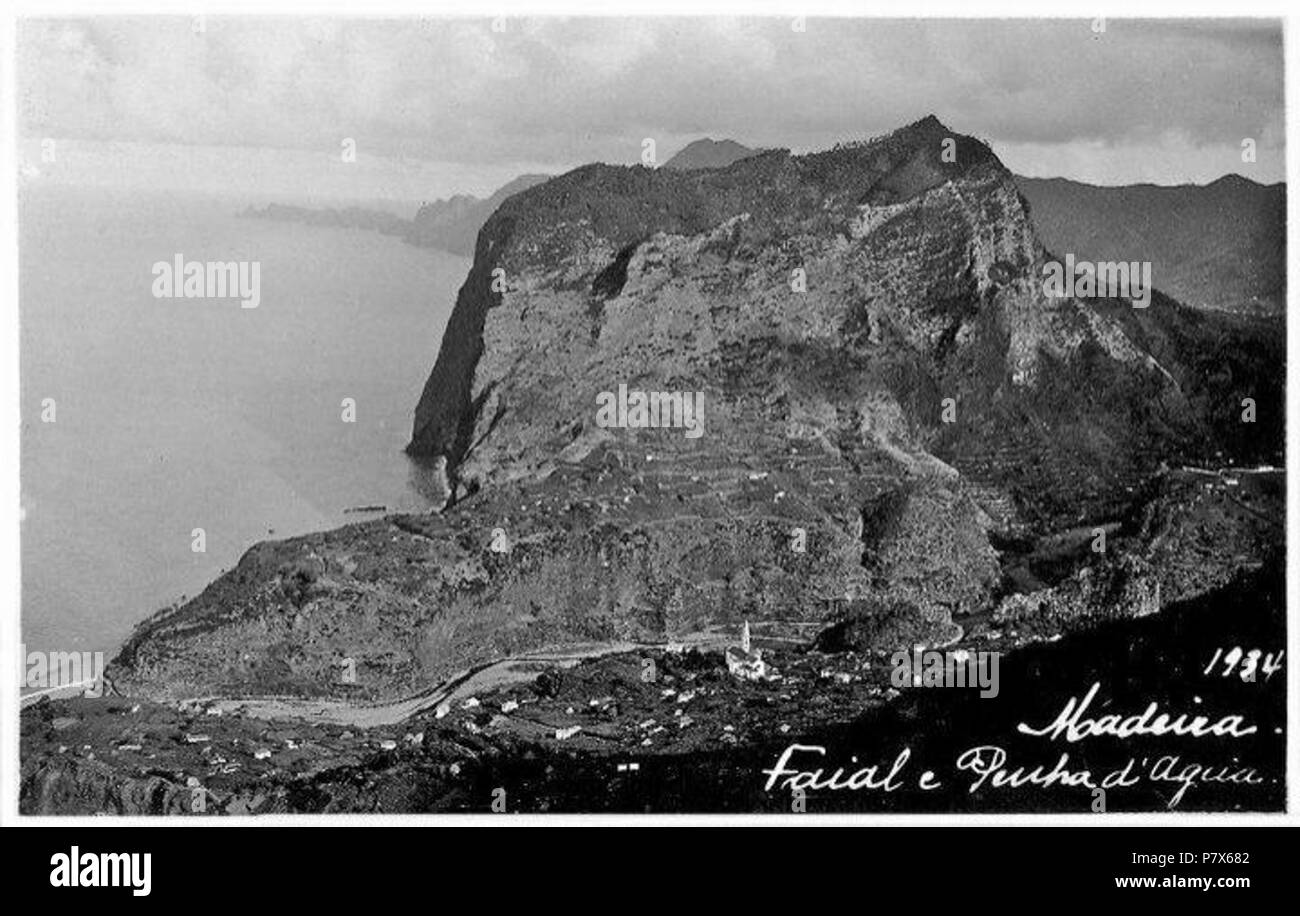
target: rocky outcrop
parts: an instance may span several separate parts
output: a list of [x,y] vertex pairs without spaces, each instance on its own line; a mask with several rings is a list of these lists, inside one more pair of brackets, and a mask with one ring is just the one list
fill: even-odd
[[1114,563],[1083,567],[1071,577],[1054,587],[1036,591],[1031,594],[1013,594],[1001,603],[992,617],[999,624],[1031,624],[1059,628],[1063,622],[1096,621],[1144,617],[1159,612],[1161,605],[1160,583],[1150,565],[1134,555],[1125,555]]
[[706,436],[683,444],[664,432],[652,436],[661,450],[733,461],[755,454],[752,431],[771,432],[779,454],[787,442],[823,442],[858,463],[893,457],[895,469],[942,478],[942,463],[1014,497],[1032,520],[1047,523],[1084,516],[1156,467],[1156,457],[1197,438],[1202,419],[1187,401],[1197,373],[1184,362],[1200,341],[1171,340],[1170,327],[1184,331],[1184,310],[1167,299],[1142,313],[1121,301],[1047,298],[1041,288],[1041,266],[1050,255],[1039,245],[1013,178],[981,142],[951,134],[932,117],[874,142],[801,157],[770,151],[723,168],[690,173],[591,165],[515,196],[489,220],[416,415],[411,454],[444,457],[458,491],[546,474],[556,455],[593,434],[596,395],[622,385],[647,391],[702,390],[708,409]]
[[[854,627],[859,635],[908,633],[917,643],[946,644],[966,614],[995,609],[1008,589],[997,539],[1033,536],[1127,513],[1153,470],[1180,450],[1222,443],[1205,409],[1248,375],[1205,381],[1205,340],[1223,354],[1221,330],[1163,298],[1142,312],[1120,301],[1047,298],[1039,282],[1045,258],[1013,179],[987,147],[928,118],[881,139],[806,156],[771,150],[718,169],[681,171],[590,165],[507,198],[484,226],[416,416],[410,453],[445,474],[452,501],[440,515],[395,517],[251,549],[236,568],[188,605],[142,624],[109,670],[120,691],[154,697],[287,694],[377,701],[413,694],[473,666],[541,647],[582,643],[665,643],[754,621],[800,634],[883,607],[906,608],[915,620]],[[601,424],[596,405],[627,391],[675,393],[698,405],[695,428]]]

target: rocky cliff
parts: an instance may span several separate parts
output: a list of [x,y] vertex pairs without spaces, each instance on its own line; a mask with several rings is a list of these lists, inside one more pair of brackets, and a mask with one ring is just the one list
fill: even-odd
[[[157,697],[274,693],[380,699],[410,694],[466,668],[541,646],[690,639],[752,620],[801,640],[828,622],[889,611],[889,625],[869,628],[884,646],[950,643],[961,635],[963,615],[994,609],[1009,591],[1054,585],[1088,559],[1075,550],[1018,579],[1010,574],[1012,553],[1037,556],[1039,540],[1098,524],[1128,531],[1160,465],[1218,449],[1266,450],[1280,446],[1280,363],[1253,338],[1160,297],[1145,311],[1119,300],[1046,298],[1040,272],[1046,258],[1013,178],[984,144],[928,118],[886,137],[802,157],[775,150],[704,172],[587,166],[508,198],[486,223],[417,412],[410,453],[444,468],[453,500],[441,515],[392,518],[259,547],[191,604],[141,625],[110,670],[120,690]],[[620,428],[596,423],[599,398],[624,390],[699,396],[699,437],[675,427]],[[1242,396],[1258,398],[1260,420],[1245,433],[1239,419]]]
[[[655,443],[671,452],[749,454],[745,434],[768,430],[786,446],[811,442],[879,457],[926,479],[946,473],[938,457],[1019,499],[1018,509],[1041,521],[1084,516],[1227,415],[1236,395],[1277,398],[1277,386],[1256,392],[1255,378],[1215,385],[1199,363],[1215,336],[1240,340],[1240,331],[1210,322],[1163,298],[1146,311],[1113,299],[1049,299],[1042,292],[1042,265],[1047,258],[1013,178],[984,144],[951,133],[932,117],[878,140],[802,157],[772,151],[717,170],[688,173],[591,165],[512,198],[484,225],[476,257],[417,411],[411,454],[444,457],[461,493],[489,482],[542,476],[557,458],[604,438],[594,425],[596,394],[622,384],[646,390],[706,390],[708,433],[697,444],[656,433]],[[1264,440],[1275,442],[1277,411],[1270,412]]]

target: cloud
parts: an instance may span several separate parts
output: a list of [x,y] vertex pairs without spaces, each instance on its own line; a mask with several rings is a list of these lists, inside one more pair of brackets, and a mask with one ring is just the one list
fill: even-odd
[[884,132],[932,111],[955,129],[1048,158],[1059,147],[1063,164],[1092,148],[1106,150],[1112,162],[1175,142],[1191,148],[1235,148],[1244,136],[1279,154],[1284,140],[1281,24],[1256,21],[1107,21],[1104,33],[1094,32],[1090,20],[809,20],[801,33],[785,18],[506,19],[504,31],[493,31],[491,19],[371,20],[207,17],[200,32],[188,17],[22,21],[18,40],[20,121],[24,135],[333,150],[344,136],[385,155],[459,162],[551,161],[557,168],[588,160],[636,162],[643,137],[655,137],[663,151],[702,133],[800,150]]

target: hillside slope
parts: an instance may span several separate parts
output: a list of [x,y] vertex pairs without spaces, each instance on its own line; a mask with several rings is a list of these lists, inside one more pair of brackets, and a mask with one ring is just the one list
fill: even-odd
[[1087,260],[1152,261],[1154,285],[1181,302],[1194,307],[1258,315],[1279,315],[1286,307],[1286,185],[1261,185],[1237,175],[1228,175],[1208,185],[1099,187],[1062,179],[1017,178],[1017,185],[1030,203],[1036,228],[1045,246],[1063,256],[1068,252]]

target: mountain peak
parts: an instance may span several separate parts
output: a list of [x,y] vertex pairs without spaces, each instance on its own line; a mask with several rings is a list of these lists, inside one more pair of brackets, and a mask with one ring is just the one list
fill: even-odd
[[754,156],[759,152],[730,139],[715,140],[709,137],[705,137],[692,142],[664,163],[664,168],[679,170],[690,170],[726,167],[737,161]]
[[946,132],[950,132],[948,128],[939,120],[937,116],[932,113],[908,126],[913,129],[938,130]]
[[1260,188],[1265,186],[1238,173],[1228,173],[1206,185],[1206,187],[1213,188],[1235,189],[1240,188]]
[[923,118],[897,130],[894,135],[910,138],[915,142],[929,144],[936,144],[947,138],[952,138],[959,142],[965,141],[970,143],[973,139],[953,130],[942,122],[932,113]]

